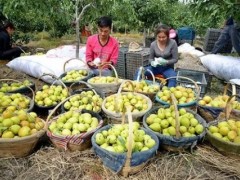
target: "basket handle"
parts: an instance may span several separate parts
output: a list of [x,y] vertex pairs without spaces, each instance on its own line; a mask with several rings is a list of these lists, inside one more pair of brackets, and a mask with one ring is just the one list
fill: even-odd
[[[37,80],[37,82],[39,82],[41,78],[42,77],[46,76],[50,76],[54,79],[55,79],[51,85],[51,86],[55,84],[56,82],[60,82],[64,88],[68,91],[68,95],[69,94],[69,90],[67,86],[63,83],[61,79],[60,79],[56,76],[52,74],[48,73],[43,73]],[[35,92],[37,92],[37,88],[36,87]]]
[[49,76],[53,78],[54,79],[58,79],[58,77],[53,74],[49,73],[43,73],[42,75],[38,77],[36,81],[36,86],[35,91],[36,93],[38,89],[36,88],[41,85],[38,84],[41,84],[39,83],[41,78],[45,76]]
[[179,76],[174,76],[172,77],[166,78],[165,80],[160,83],[160,87],[163,86],[163,83],[166,83],[167,80],[177,78],[185,79],[191,81],[194,85],[196,89],[196,93],[197,91],[196,95],[196,99],[199,99],[200,94],[200,90],[199,87],[195,81],[187,77]]
[[[142,78],[141,79],[144,80],[145,79],[145,75],[144,75],[147,70],[151,75],[152,77],[153,85],[155,82],[155,77],[153,73],[150,69],[145,69],[142,65],[139,69],[139,73],[141,73]],[[139,76],[138,74],[137,79],[136,81],[139,82],[140,81],[140,74]]]
[[[86,65],[86,61],[85,63],[82,59],[70,58],[72,59],[68,59],[64,64],[63,68],[64,74],[66,71],[66,66],[70,61],[75,60],[82,61],[86,66],[87,64]],[[87,67],[88,67],[89,66],[87,66]]]
[[236,85],[228,82],[224,87],[224,90],[223,95],[226,95],[228,90],[229,85],[233,86],[232,87],[232,95],[235,95],[236,93]]
[[176,136],[178,139],[181,135],[180,134],[180,129],[179,131],[180,127],[179,114],[179,113],[177,105],[177,101],[173,93],[171,93],[171,95],[172,103],[174,107],[175,115],[176,129]]
[[94,89],[91,85],[86,82],[82,81],[77,81],[79,82],[72,83],[69,88],[71,91],[74,85],[78,85],[83,84],[86,85],[88,88],[93,89]]
[[75,94],[75,95],[70,96],[65,99],[59,103],[58,102],[57,107],[56,105],[52,111],[51,111],[47,117],[44,129],[47,130],[48,128],[48,124],[52,116],[59,107],[66,102],[71,98],[78,95],[79,94]]
[[135,91],[134,88],[135,90],[133,82],[130,80],[124,80],[121,84],[118,90],[117,94],[120,94],[122,92],[124,84],[127,83],[131,84],[132,87],[135,93]]
[[99,71],[100,69],[99,74],[99,76],[102,76],[102,73],[103,67],[108,66],[110,66],[114,72],[116,78],[116,82],[118,82],[118,75],[116,70],[112,64],[107,62],[105,63],[104,63],[99,66]]
[[127,152],[127,156],[125,164],[125,167],[123,172],[123,176],[126,177],[127,177],[129,172],[130,172],[130,166],[132,154],[133,144],[133,122],[131,112],[129,108],[127,108],[128,121],[129,125],[129,132],[128,139],[129,137],[127,146],[128,151]]
[[228,100],[226,104],[226,106],[224,110],[225,114],[225,119],[229,119],[232,109],[231,104],[235,99],[235,97],[240,97],[240,96],[235,94],[236,95],[232,95]]
[[[30,89],[32,95],[32,99],[34,103],[35,96],[35,93],[33,89],[29,86],[25,86],[29,89]],[[0,79],[0,81],[11,81],[15,82],[22,83],[21,81],[13,79]]]

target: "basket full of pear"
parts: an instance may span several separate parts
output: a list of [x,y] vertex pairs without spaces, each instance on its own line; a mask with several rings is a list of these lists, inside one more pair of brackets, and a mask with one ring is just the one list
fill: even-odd
[[[224,91],[222,95],[218,95],[214,97],[208,96],[210,95],[205,95],[202,99],[198,101],[198,105],[197,108],[199,115],[200,115],[208,122],[216,120],[220,114],[221,113],[223,112],[230,97],[231,96],[227,95],[227,90],[229,85],[230,85],[229,83],[224,87]],[[234,98],[232,98],[231,101],[230,106],[235,110],[240,110],[240,103]],[[235,94],[236,90],[234,85],[232,85],[232,93]]]
[[[117,93],[109,96],[104,99],[102,105],[102,109],[104,113],[105,113],[107,117],[113,120],[119,121],[121,120],[123,115],[127,116],[126,115],[126,108],[130,108],[132,115],[133,119],[136,120],[143,116],[144,114],[152,108],[152,102],[150,98],[142,94],[135,92],[122,92],[123,87],[126,82],[124,81],[121,85]],[[133,82],[129,81],[127,82],[131,83]]]
[[70,110],[55,117],[52,117],[56,110],[72,97],[77,96],[76,94],[69,97],[57,105],[51,112],[48,116],[46,121],[47,125],[47,134],[53,144],[56,148],[68,151],[74,151],[78,150],[81,151],[86,149],[91,146],[91,137],[97,129],[101,128],[104,122],[99,114],[85,109]]
[[[98,92],[104,94],[106,96],[117,92],[121,84],[122,80],[118,78],[118,75],[116,69],[111,64],[107,63],[105,63],[99,67],[99,76],[96,76],[89,79],[88,80],[87,82]],[[104,66],[110,66],[113,71],[115,75],[115,77],[111,76],[102,76],[102,71]]]
[[36,89],[35,98],[34,103],[37,108],[42,110],[46,110],[53,109],[57,104],[66,99],[69,95],[69,91],[66,85],[58,78],[53,75],[49,74],[43,74],[39,79],[43,76],[51,76],[56,79],[55,80],[51,85],[45,84],[44,84],[40,90]]
[[114,124],[105,126],[95,132],[91,139],[93,147],[94,152],[100,157],[104,165],[109,168],[116,173],[118,173],[126,177],[130,174],[138,173],[146,164],[150,158],[154,157],[157,151],[159,146],[159,142],[157,136],[153,133],[145,128],[141,128],[139,122],[133,122],[130,110],[128,108],[127,113],[128,124],[125,124],[125,116],[122,117],[122,124]]
[[59,79],[61,79],[63,83],[67,86],[69,86],[73,83],[75,83],[79,81],[87,81],[92,75],[90,71],[88,71],[90,70],[85,68],[79,69],[74,69],[67,71],[66,72],[66,67],[67,63],[68,63],[73,60],[82,61],[77,59],[73,58],[71,59],[70,59],[64,63],[64,73],[61,75],[60,75]]
[[[202,140],[205,135],[205,131],[206,123],[204,119],[200,117],[197,113],[189,109],[181,107],[177,108],[176,100],[172,100],[174,105],[166,106],[161,106],[153,108],[149,112],[144,115],[143,120],[143,126],[148,129],[154,132],[158,137],[162,147],[167,150],[172,151],[183,151],[187,149],[193,150],[191,149],[198,144],[197,143]],[[172,93],[171,96],[175,96]]]
[[235,111],[230,104],[231,104],[231,100],[230,99],[235,96],[231,96],[231,97],[228,101],[226,107],[225,107],[223,112],[221,112],[217,119],[208,123],[207,134],[207,139],[216,149],[224,154],[233,155],[240,155],[240,111]]
[[92,111],[98,113],[101,111],[101,107],[103,100],[101,96],[93,89],[88,89],[82,89],[74,92],[75,96],[72,97],[62,105],[62,110],[63,112],[71,110],[84,109]]
[[0,157],[15,157],[17,158],[26,156],[30,154],[31,154],[39,139],[40,138],[45,134],[45,121],[39,118],[36,113],[32,112],[29,112],[29,113],[22,109],[17,110],[15,106],[9,106],[0,116]]
[[0,92],[9,93],[19,93],[27,95],[28,93],[32,93],[30,89],[35,90],[35,83],[27,79],[23,80],[25,81],[20,81],[12,79],[0,79]]
[[[173,93],[176,99],[177,106],[180,107],[188,107],[195,106],[199,98],[200,92],[199,88],[196,82],[189,78],[180,76],[176,76],[178,77],[173,77],[165,79],[161,84],[162,89],[156,94],[156,96],[155,100],[161,104],[162,105],[170,105],[171,103],[171,93]],[[171,78],[185,79],[192,82],[195,86],[195,88],[193,89],[178,85],[179,86],[174,87],[170,87],[164,86],[164,82],[165,82],[170,79],[173,79]]]
[[[143,67],[140,67],[139,73],[143,74],[142,75],[140,80],[140,76],[134,81],[132,81],[132,84],[127,81],[124,85],[123,88],[123,92],[132,92],[134,91],[143,94],[147,96],[152,100],[154,100],[156,94],[160,89],[160,84],[155,81],[155,77],[152,72],[148,69],[145,71],[147,71],[151,74],[152,78],[152,81],[148,80],[145,79],[144,71]],[[133,83],[133,87],[132,85]]]

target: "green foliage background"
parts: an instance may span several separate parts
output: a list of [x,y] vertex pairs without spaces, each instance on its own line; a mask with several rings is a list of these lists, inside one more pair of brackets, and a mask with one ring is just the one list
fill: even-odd
[[[104,15],[108,15],[113,18],[114,26],[114,30],[119,32],[132,31],[142,32],[144,27],[145,28],[153,30],[156,25],[160,23],[171,25],[176,29],[180,27],[187,26],[193,27],[196,31],[198,35],[204,35],[207,28],[220,27],[223,23],[224,19],[230,14],[238,18],[240,13],[239,5],[234,4],[236,0],[193,0],[181,2],[177,0],[95,0],[80,0],[80,5],[78,8],[79,13],[87,4],[91,3],[91,7],[87,9],[83,17],[80,21],[80,25],[82,26],[87,23],[92,23],[95,27],[95,22],[98,17]],[[4,16],[14,22],[18,30],[19,30],[25,33],[32,32],[48,31],[52,37],[60,37],[66,34],[75,33],[73,23],[75,20],[75,5],[77,0],[40,0],[36,1],[28,0],[0,0],[0,17],[3,21]]]

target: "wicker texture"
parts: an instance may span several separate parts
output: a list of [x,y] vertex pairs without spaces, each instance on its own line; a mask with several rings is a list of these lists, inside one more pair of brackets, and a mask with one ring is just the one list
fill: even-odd
[[46,124],[45,128],[47,132],[47,136],[51,139],[50,140],[55,147],[61,150],[70,151],[77,151],[75,150],[81,151],[86,150],[86,149],[91,147],[91,137],[95,131],[102,127],[103,123],[104,123],[100,115],[94,112],[86,110],[80,110],[76,112],[83,113],[90,113],[92,116],[97,118],[99,122],[98,126],[94,129],[90,131],[75,135],[63,136],[53,134],[48,128],[51,123],[52,122],[57,120],[60,115],[52,118],[52,116],[59,107],[61,106],[72,97],[77,96],[75,95],[74,95],[67,98],[56,106],[47,117]]
[[[24,137],[14,138],[10,139],[0,138],[0,157],[14,157],[18,158],[27,156],[32,153],[39,139],[40,138],[45,134],[45,130],[43,129],[39,131],[32,135]],[[42,121],[45,123],[43,120]]]
[[[225,153],[223,154],[232,155],[240,155],[240,145],[238,142],[238,144],[236,143],[223,141],[223,140],[218,138],[213,135],[207,130],[207,138],[212,145],[219,151]],[[240,97],[237,95],[232,95],[228,100],[226,107],[225,107],[223,112],[219,115],[217,120],[209,122],[208,125],[208,127],[212,125],[217,125],[219,122],[226,121],[229,119],[234,119],[238,121],[240,121],[240,111],[238,110],[233,110],[231,106],[231,102],[237,97]]]
[[[158,139],[155,134],[148,130],[144,128],[140,128],[153,139],[155,140],[156,144],[150,149],[146,151],[132,153],[132,149],[133,149],[132,143],[128,143],[128,149],[127,153],[118,153],[110,152],[104,149],[97,145],[95,141],[96,137],[96,134],[104,130],[108,130],[112,126],[108,125],[107,125],[95,132],[91,139],[93,145],[93,149],[98,156],[103,160],[103,164],[112,170],[126,177],[131,174],[133,174],[139,172],[147,163],[149,159],[155,155],[157,150],[159,146],[159,142]],[[132,142],[134,137],[133,130],[133,120],[131,114],[131,113],[128,108],[127,114],[129,126],[129,132],[128,139],[129,137],[129,142]],[[125,123],[124,116],[122,119],[122,124],[124,124]]]

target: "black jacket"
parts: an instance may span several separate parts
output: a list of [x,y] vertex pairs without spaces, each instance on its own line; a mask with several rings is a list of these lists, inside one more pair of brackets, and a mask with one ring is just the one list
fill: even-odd
[[2,30],[0,33],[0,55],[5,51],[9,50],[10,48],[11,50],[11,40],[9,35],[6,30]]

